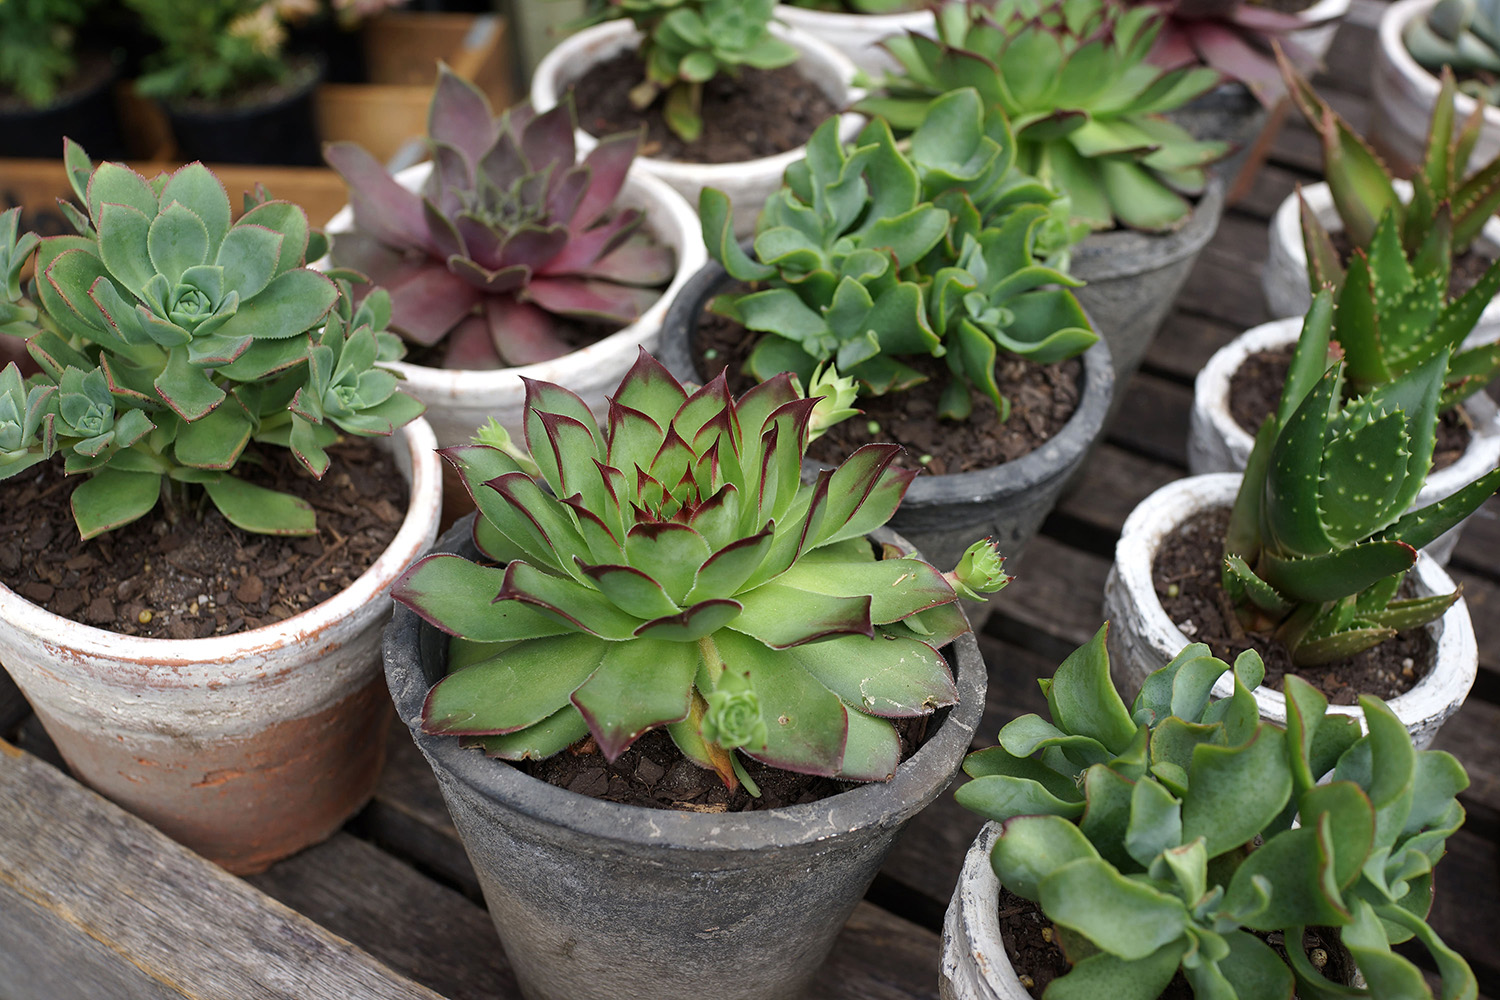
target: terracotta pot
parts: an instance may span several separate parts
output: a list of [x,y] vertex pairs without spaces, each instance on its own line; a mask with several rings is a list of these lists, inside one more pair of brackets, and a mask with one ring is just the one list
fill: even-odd
[[914,32],[929,36],[935,36],[936,26],[931,9],[889,14],[867,14],[836,12],[806,8],[783,3],[777,7],[775,16],[779,21],[805,32],[834,47],[846,56],[861,70],[876,76],[886,71],[898,68],[900,64],[879,45],[885,39]]
[[[1229,389],[1232,377],[1249,355],[1294,344],[1301,329],[1302,319],[1281,319],[1251,329],[1215,353],[1196,378],[1188,441],[1188,464],[1191,475],[1243,471],[1254,441],[1253,435],[1241,428],[1231,414]],[[1413,506],[1419,508],[1451,495],[1500,464],[1500,410],[1490,396],[1480,391],[1462,404],[1472,426],[1470,445],[1458,461],[1429,475]],[[1426,546],[1424,551],[1441,565],[1447,564],[1462,528],[1460,524]],[[1490,332],[1500,335],[1500,326]]]
[[[1402,38],[1405,27],[1412,19],[1424,16],[1437,0],[1401,0],[1385,8],[1380,20],[1371,81],[1373,99],[1369,138],[1393,169],[1409,174],[1421,160],[1433,108],[1440,90],[1439,80],[1416,62],[1407,51]],[[1491,106],[1484,109],[1484,124],[1469,163],[1485,163],[1500,155],[1500,108]],[[1462,123],[1473,113],[1476,103],[1470,96],[1460,93],[1455,98],[1455,123]]]
[[51,614],[0,585],[0,656],[75,776],[175,839],[235,873],[248,874],[331,835],[369,799],[381,769],[389,707],[380,677],[379,640],[390,611],[389,588],[397,575],[433,542],[438,524],[439,464],[431,428],[420,418],[389,439],[394,456],[411,487],[407,513],[393,542],[353,585],[307,611],[275,624],[232,635],[185,640],[132,637],[97,629]]
[[[426,416],[442,448],[467,443],[476,429],[493,416],[517,436],[522,432],[525,392],[522,377],[558,383],[580,395],[598,414],[605,414],[605,394],[612,391],[637,358],[639,346],[654,351],[668,307],[689,278],[707,261],[699,220],[680,195],[658,179],[638,169],[639,159],[620,194],[619,204],[640,209],[645,213],[644,229],[677,254],[677,274],[660,298],[635,322],[594,343],[559,358],[530,365],[494,370],[441,369],[396,361],[389,366],[406,378],[403,389],[428,404]],[[412,191],[420,188],[432,170],[429,162],[400,171],[396,179]],[[353,228],[353,212],[346,206],[325,227],[334,237]],[[313,266],[326,266],[327,258]]]
[[[1306,252],[1302,237],[1299,208],[1295,192],[1283,201],[1273,217],[1269,233],[1268,257],[1262,272],[1262,287],[1266,304],[1271,316],[1276,318],[1305,316],[1311,304]],[[1331,232],[1342,232],[1342,223],[1334,207],[1331,193],[1326,182],[1302,186],[1303,197],[1323,226]],[[1500,339],[1500,297],[1487,307],[1465,343],[1471,346]],[[1500,256],[1500,219],[1491,218],[1484,226],[1475,246],[1489,256]],[[1403,200],[1409,199],[1412,190],[1408,181],[1396,179],[1395,190]]]
[[[805,155],[805,145],[779,154],[743,162],[708,164],[645,157],[637,158],[635,169],[665,181],[696,209],[699,192],[706,186],[727,192],[732,202],[736,235],[745,236],[753,232],[754,222],[767,198],[780,186],[784,169]],[[540,112],[555,107],[567,89],[593,65],[638,46],[640,35],[628,21],[612,20],[586,29],[561,42],[538,65],[531,84],[531,101]],[[838,108],[849,107],[864,96],[864,91],[852,86],[856,66],[837,49],[801,31],[772,22],[771,29],[776,36],[796,46],[803,54],[795,66],[821,88]],[[862,115],[842,114],[839,129],[842,142],[853,142],[864,122]],[[581,154],[596,145],[596,138],[579,129],[577,141]]]
[[[926,743],[885,782],[873,782],[815,802],[763,811],[707,814],[643,808],[586,797],[544,782],[447,737],[424,734],[419,725],[423,699],[446,670],[447,637],[405,607],[399,607],[384,640],[387,679],[399,713],[434,772],[476,873],[522,994],[531,1000],[788,1000],[801,997],[907,821],[944,791],[957,770],[984,706],[985,667],[973,634],[964,634],[950,648],[960,702],[942,714]],[[471,522],[461,521],[436,546],[473,558]],[[898,535],[881,528],[870,537],[909,548]]]
[[[1231,507],[1241,479],[1237,473],[1188,477],[1166,485],[1143,500],[1126,520],[1106,584],[1104,610],[1112,625],[1109,636],[1112,669],[1121,693],[1131,699],[1147,675],[1168,663],[1190,641],[1166,613],[1155,593],[1151,567],[1161,543],[1181,524],[1199,511]],[[1426,676],[1412,689],[1387,703],[1410,732],[1418,750],[1429,746],[1443,722],[1461,707],[1477,675],[1477,645],[1466,602],[1461,598],[1438,619],[1426,626],[1436,643],[1435,662]],[[1417,596],[1452,592],[1456,585],[1433,559],[1421,552],[1407,579],[1414,580]],[[1281,693],[1262,686],[1254,691],[1262,718],[1284,726],[1286,721],[1285,698]],[[1220,699],[1232,694],[1232,683],[1222,677],[1212,691]],[[1357,706],[1330,706],[1329,713],[1361,716]]]

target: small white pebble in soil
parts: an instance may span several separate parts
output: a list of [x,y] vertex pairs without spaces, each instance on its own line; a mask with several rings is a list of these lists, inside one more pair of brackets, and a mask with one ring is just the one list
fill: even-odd
[[1198,629],[1195,623],[1190,618],[1178,624],[1178,629],[1185,635],[1190,636],[1195,635]]
[[201,605],[208,605],[210,602],[210,597],[206,594],[199,594],[196,598],[197,603]]
[[188,610],[189,614],[196,616],[199,612],[199,603],[195,601],[190,604]]

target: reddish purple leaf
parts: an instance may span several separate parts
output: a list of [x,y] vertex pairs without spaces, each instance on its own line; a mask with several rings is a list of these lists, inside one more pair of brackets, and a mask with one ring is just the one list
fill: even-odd
[[641,314],[661,297],[660,289],[642,289],[583,278],[547,278],[537,277],[530,282],[524,293],[525,297],[550,312],[574,317],[612,321],[624,325],[635,321]]
[[465,317],[471,313],[481,300],[481,294],[465,282],[436,265],[422,269],[402,283],[386,286],[391,296],[392,312],[391,325],[412,341],[430,347]]
[[325,144],[324,158],[344,179],[350,190],[350,201],[357,227],[370,232],[383,241],[398,246],[428,247],[428,235],[418,195],[405,189],[391,177],[377,160],[361,147],[351,141]]
[[440,64],[438,78],[429,107],[428,132],[433,140],[451,145],[462,152],[471,164],[476,164],[493,142],[496,134],[496,123],[487,99],[479,89],[453,72],[445,64]]
[[542,310],[507,296],[490,296],[483,301],[491,340],[508,366],[522,366],[551,360],[572,352],[574,348],[561,339],[555,319]]
[[574,228],[581,230],[593,225],[613,206],[616,197],[623,186],[631,163],[637,154],[644,132],[644,125],[641,130],[604,137],[583,161],[591,173],[591,184],[574,217]]
[[489,323],[485,316],[471,315],[463,320],[449,332],[444,342],[443,368],[468,370],[492,370],[506,367],[506,363],[497,350],[490,333]]

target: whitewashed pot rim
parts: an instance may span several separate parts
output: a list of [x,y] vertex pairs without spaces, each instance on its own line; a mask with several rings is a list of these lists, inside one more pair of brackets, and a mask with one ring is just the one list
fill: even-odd
[[[944,1000],[974,996],[978,1000],[1030,1000],[1030,994],[1022,985],[1005,948],[999,921],[1000,882],[991,865],[990,856],[994,844],[1003,831],[1001,823],[989,820],[981,830],[967,852],[944,924],[942,943],[941,971]],[[972,993],[974,987],[989,992]],[[962,992],[953,988],[955,983],[964,988]]]
[[[891,34],[896,34],[909,28],[930,23],[933,17],[933,10],[924,8],[916,10],[882,14],[873,14],[848,11],[827,11],[819,9],[798,7],[787,3],[778,3],[774,16],[795,28],[801,28],[807,25],[818,25],[832,30],[850,23],[869,26],[876,31],[889,29]],[[1319,0],[1319,4],[1347,4],[1350,0]]]
[[[1435,5],[1436,0],[1399,0],[1386,8],[1380,19],[1378,27],[1378,41],[1383,54],[1406,81],[1417,89],[1429,105],[1434,104],[1441,88],[1440,81],[1417,62],[1405,47],[1402,37],[1406,24]],[[1471,116],[1476,106],[1475,99],[1459,92],[1455,98],[1455,115],[1460,122]],[[1488,105],[1484,111],[1484,122],[1491,127],[1500,127],[1500,108]]]
[[[590,62],[579,59],[579,50],[597,38],[610,46],[600,58],[634,46],[641,36],[627,20],[612,20],[584,29],[564,40],[541,60],[533,75],[530,94],[533,105],[540,112],[558,105],[561,85],[579,76]],[[806,157],[805,143],[785,152],[750,160],[721,163],[697,163],[652,157],[638,157],[647,171],[666,180],[697,183],[705,187],[720,186],[751,173],[781,175],[789,165]],[[832,66],[844,86],[844,94],[829,94],[836,104],[850,107],[865,96],[865,91],[852,84],[858,69],[849,58],[829,44],[800,29],[772,21],[769,28],[775,36],[798,47],[803,55]],[[846,112],[840,114],[839,136],[842,142],[852,141],[864,124],[864,116]],[[598,142],[597,138],[579,128],[576,133],[579,149],[586,152]],[[578,67],[571,73],[564,67]]]
[[138,665],[151,671],[155,687],[185,689],[210,687],[216,690],[263,681],[267,671],[262,657],[312,640],[334,623],[353,616],[370,603],[388,599],[385,594],[396,577],[433,541],[441,506],[441,466],[431,425],[420,417],[394,432],[404,443],[411,467],[408,508],[395,537],[376,559],[352,584],[319,604],[279,622],[232,634],[192,639],[171,639],[124,635],[80,623],[47,611],[0,584],[0,618],[6,628],[34,638],[60,663],[80,663],[93,659]]
[[[521,392],[521,378],[555,381],[559,364],[588,368],[611,356],[646,342],[654,331],[658,331],[670,305],[690,277],[708,261],[698,218],[678,192],[661,180],[632,166],[622,193],[644,196],[662,216],[648,216],[662,229],[677,233],[677,267],[672,281],[653,304],[636,321],[603,338],[557,359],[523,366],[485,370],[446,369],[398,361],[387,365],[405,378],[415,394],[429,402],[444,395],[463,396],[502,391]],[[395,180],[410,190],[418,190],[432,172],[432,162],[426,161],[400,171]],[[352,208],[346,204],[324,228],[334,237],[353,228]],[[328,267],[328,256],[311,266],[321,269]]]
[[[1232,506],[1242,477],[1237,473],[1221,473],[1181,478],[1158,489],[1139,504],[1124,523],[1111,573],[1126,590],[1149,599],[1137,601],[1143,620],[1134,625],[1154,648],[1178,651],[1194,640],[1180,632],[1155,596],[1151,567],[1160,544],[1187,517],[1203,509]],[[1436,639],[1433,669],[1410,690],[1386,703],[1408,729],[1436,715],[1446,717],[1450,702],[1438,682],[1468,692],[1477,676],[1477,644],[1466,602],[1461,596],[1437,621],[1425,626]],[[1410,574],[1421,594],[1450,593],[1456,584],[1431,557],[1421,551]],[[1261,686],[1253,691],[1263,718],[1285,725],[1286,716],[1284,694]],[[1211,693],[1220,698],[1232,696],[1234,684],[1227,674],[1217,681]],[[1356,706],[1329,705],[1328,712],[1363,718],[1363,712]],[[1457,664],[1456,684],[1439,677],[1439,666]]]
[[[1219,433],[1231,454],[1248,456],[1254,442],[1253,435],[1242,428],[1230,413],[1229,398],[1232,377],[1248,355],[1296,343],[1304,320],[1293,317],[1268,322],[1250,329],[1216,352],[1195,378],[1193,407],[1196,415],[1205,419],[1206,425]],[[1493,469],[1500,463],[1500,411],[1488,395],[1480,391],[1463,404],[1474,425],[1469,446],[1459,460],[1444,468],[1430,473],[1416,501],[1418,507],[1444,498]],[[1499,326],[1486,332],[1481,340],[1493,340],[1500,332]],[[1467,343],[1473,346],[1473,334]]]
[[[1306,285],[1307,259],[1301,232],[1301,218],[1296,191],[1283,200],[1273,216],[1270,233],[1277,246],[1272,254],[1279,252],[1300,269]],[[1309,207],[1329,232],[1342,232],[1342,223],[1334,206],[1331,190],[1326,182],[1301,185],[1301,192]],[[1474,333],[1464,342],[1471,346],[1500,337],[1500,295],[1483,310]],[[1491,217],[1482,227],[1481,239],[1500,249],[1500,217]],[[1411,198],[1412,183],[1400,178],[1393,178],[1393,188],[1404,203]],[[1498,327],[1481,339],[1475,339],[1475,335],[1486,326]]]
[[[1351,0],[1319,0],[1314,4],[1298,13],[1301,18],[1310,22],[1324,22],[1332,21],[1343,16],[1348,10],[1351,5]],[[1321,27],[1321,23],[1312,26]]]

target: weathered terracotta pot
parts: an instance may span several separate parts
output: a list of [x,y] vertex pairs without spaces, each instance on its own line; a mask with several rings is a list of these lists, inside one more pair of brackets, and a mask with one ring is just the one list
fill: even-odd
[[389,705],[381,674],[380,636],[390,614],[389,588],[395,577],[434,541],[438,524],[440,471],[431,428],[420,418],[389,439],[398,465],[411,486],[407,513],[393,542],[353,585],[300,615],[239,634],[184,641],[123,636],[54,615],[0,585],[0,660],[21,688],[72,771],[88,785],[230,871],[245,875],[330,836],[369,799],[383,763]]
[[[1105,588],[1104,612],[1111,623],[1109,638],[1112,671],[1117,687],[1127,699],[1133,698],[1147,675],[1166,664],[1191,641],[1165,612],[1153,586],[1152,569],[1157,550],[1179,525],[1200,511],[1232,506],[1242,477],[1224,473],[1189,477],[1168,484],[1141,501],[1125,522]],[[1387,703],[1410,733],[1417,749],[1429,747],[1441,725],[1461,707],[1477,676],[1477,641],[1466,603],[1461,597],[1442,616],[1425,627],[1436,642],[1434,665],[1412,689]],[[1433,559],[1421,552],[1408,578],[1415,582],[1417,596],[1452,593],[1456,585]],[[1253,692],[1263,719],[1286,726],[1286,700],[1282,692],[1261,686]],[[1220,699],[1232,695],[1232,682],[1225,677],[1217,681],[1212,694]],[[1329,713],[1363,717],[1359,707],[1333,705]]]

